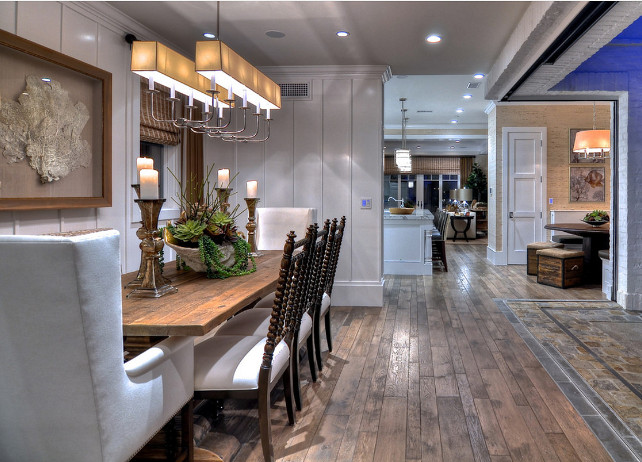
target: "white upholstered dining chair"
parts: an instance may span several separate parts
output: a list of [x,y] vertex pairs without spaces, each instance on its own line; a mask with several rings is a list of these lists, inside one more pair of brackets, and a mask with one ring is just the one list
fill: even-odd
[[0,461],[125,461],[131,459],[179,410],[187,408],[193,394],[193,337],[169,338],[124,364],[123,357],[122,301],[118,232],[110,230],[69,236],[0,236]]
[[304,236],[308,227],[316,221],[317,212],[315,208],[272,207],[268,208],[256,208],[256,220],[257,228],[256,232],[257,246],[258,250],[282,250],[284,240],[290,231],[294,231],[297,236]]

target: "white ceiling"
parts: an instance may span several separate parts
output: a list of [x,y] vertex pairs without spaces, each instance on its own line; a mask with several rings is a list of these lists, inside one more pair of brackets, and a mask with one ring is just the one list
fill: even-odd
[[[255,66],[338,65],[390,65],[393,77],[385,86],[384,120],[386,128],[400,125],[400,95],[408,98],[409,127],[453,128],[449,122],[456,116],[455,109],[460,106],[466,111],[459,116],[461,130],[486,125],[483,84],[477,89],[465,89],[475,72],[487,73],[530,2],[442,1],[345,1],[327,2],[305,1],[221,1],[220,6],[220,38]],[[216,1],[134,2],[118,1],[110,4],[176,45],[193,58],[195,40],[203,40],[203,32],[216,32],[217,14]],[[428,44],[424,38],[433,32],[444,38],[440,44]],[[281,38],[270,38],[265,34],[272,29],[286,34]],[[350,37],[340,38],[335,35],[338,30],[350,31]],[[473,99],[467,102],[460,97],[465,93],[473,94]],[[419,114],[417,109],[433,110],[433,113]]]

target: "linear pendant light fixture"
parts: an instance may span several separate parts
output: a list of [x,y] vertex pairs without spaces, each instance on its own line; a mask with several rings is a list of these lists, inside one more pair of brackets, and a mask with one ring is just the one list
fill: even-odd
[[[193,98],[204,103],[212,104],[212,96],[207,92],[211,90],[210,80],[195,72],[195,62],[182,55],[159,42],[153,41],[132,41],[131,71],[150,80],[150,89],[153,89],[153,82],[158,83],[168,88],[188,96],[193,95]],[[218,95],[223,95],[224,88],[217,85]],[[221,98],[220,103],[227,107]]]
[[201,75],[215,82],[240,97],[246,98],[252,104],[263,109],[280,109],[281,105],[280,87],[225,44],[219,40],[196,42],[196,71]]

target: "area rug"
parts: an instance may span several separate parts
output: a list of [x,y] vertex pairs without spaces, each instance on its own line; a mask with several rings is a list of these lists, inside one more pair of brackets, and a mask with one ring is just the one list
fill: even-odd
[[624,310],[614,302],[606,301],[520,300],[497,300],[497,305],[511,323],[583,418],[592,429],[615,460],[642,460],[642,316]]

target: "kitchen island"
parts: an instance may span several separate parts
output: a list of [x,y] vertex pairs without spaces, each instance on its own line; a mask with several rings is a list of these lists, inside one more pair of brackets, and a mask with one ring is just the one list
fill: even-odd
[[434,229],[433,216],[428,210],[417,210],[411,215],[391,215],[388,210],[384,210],[384,274],[411,275],[432,275],[432,234]]

